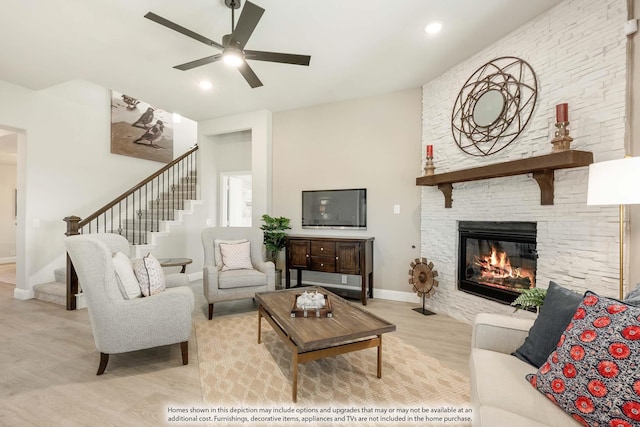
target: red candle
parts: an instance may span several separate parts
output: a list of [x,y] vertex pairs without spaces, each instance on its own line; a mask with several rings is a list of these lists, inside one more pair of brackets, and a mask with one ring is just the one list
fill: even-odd
[[426,149],[427,157],[433,157],[433,146],[431,145],[427,145]]
[[556,121],[559,122],[568,122],[568,105],[567,103],[564,103],[556,105]]

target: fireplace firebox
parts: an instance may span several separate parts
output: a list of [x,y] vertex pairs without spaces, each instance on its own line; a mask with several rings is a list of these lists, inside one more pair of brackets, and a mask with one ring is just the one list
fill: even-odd
[[537,258],[536,245],[537,227],[535,222],[494,222],[460,221],[458,225],[459,236],[458,257],[458,289],[465,292],[506,304],[513,302],[522,291],[536,286],[536,272]]

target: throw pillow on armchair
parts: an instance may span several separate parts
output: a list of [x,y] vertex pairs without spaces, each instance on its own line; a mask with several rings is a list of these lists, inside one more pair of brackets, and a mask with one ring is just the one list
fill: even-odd
[[144,258],[133,260],[133,266],[136,277],[138,280],[142,294],[146,297],[162,292],[166,289],[166,284],[164,272],[158,260],[154,256],[149,253]]

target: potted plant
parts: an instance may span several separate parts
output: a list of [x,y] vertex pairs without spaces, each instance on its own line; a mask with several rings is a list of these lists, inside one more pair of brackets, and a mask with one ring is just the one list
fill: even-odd
[[285,239],[286,235],[285,230],[290,229],[289,223],[291,219],[283,217],[272,217],[266,214],[261,217],[264,224],[260,227],[263,231],[264,239],[263,241],[267,251],[267,258],[275,264],[280,250],[285,247]]
[[543,305],[547,290],[545,289],[535,287],[535,288],[526,289],[510,304],[516,307],[516,310],[521,309],[538,312],[541,306]]

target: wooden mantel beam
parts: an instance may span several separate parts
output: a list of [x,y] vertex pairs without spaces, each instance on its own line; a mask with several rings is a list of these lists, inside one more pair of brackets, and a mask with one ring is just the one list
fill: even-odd
[[593,152],[573,150],[568,150],[534,157],[473,168],[419,177],[415,180],[417,186],[436,186],[442,191],[445,198],[445,207],[449,209],[452,205],[452,194],[453,188],[452,184],[456,183],[532,173],[540,188],[542,205],[553,205],[554,195],[554,170],[587,166],[593,162]]

